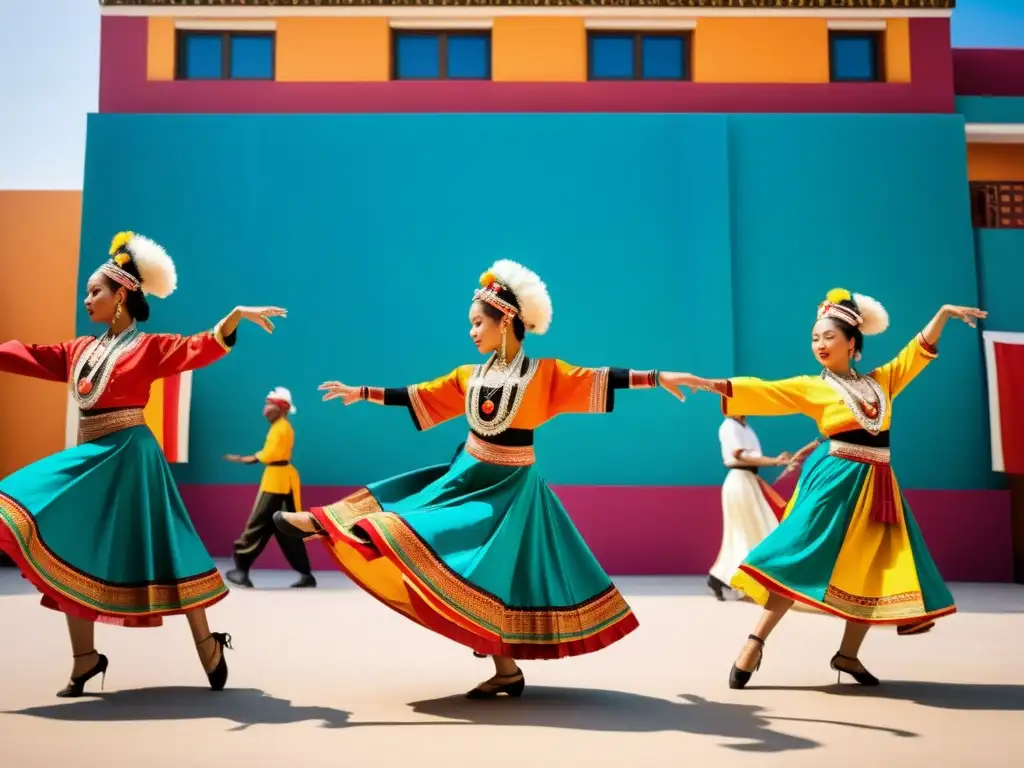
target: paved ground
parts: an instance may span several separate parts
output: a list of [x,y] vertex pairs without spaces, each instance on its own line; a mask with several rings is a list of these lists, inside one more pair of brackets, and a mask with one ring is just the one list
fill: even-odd
[[183,618],[155,630],[98,629],[97,647],[111,658],[106,692],[96,697],[62,701],[52,694],[65,683],[70,661],[62,616],[39,607],[37,597],[14,570],[1,569],[0,579],[0,766],[13,767],[233,768],[347,766],[510,766],[532,768],[683,766],[889,767],[1021,766],[1024,738],[1024,672],[1020,652],[1024,638],[1024,588],[1010,585],[952,585],[961,613],[942,620],[930,635],[906,639],[881,629],[868,638],[862,658],[884,685],[871,691],[837,679],[827,666],[842,629],[838,620],[804,613],[790,615],[768,642],[763,666],[746,691],[731,691],[726,684],[729,666],[757,616],[755,605],[711,600],[697,578],[624,578],[616,580],[639,616],[641,628],[615,646],[593,656],[563,661],[523,663],[529,687],[521,700],[469,702],[460,693],[491,674],[489,662],[400,618],[334,574],[322,574],[318,590],[287,591],[288,573],[255,573],[256,590],[237,590],[210,613],[214,630],[232,632],[230,691],[208,692]]

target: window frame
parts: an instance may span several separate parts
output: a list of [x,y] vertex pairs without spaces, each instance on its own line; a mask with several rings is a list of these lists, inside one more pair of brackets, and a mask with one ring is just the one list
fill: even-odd
[[[276,30],[223,30],[177,29],[175,45],[175,80],[202,82],[225,81],[272,82],[276,80],[276,55],[277,43]],[[258,77],[231,77],[232,37],[269,37],[271,42],[270,78]],[[186,75],[187,59],[187,40],[192,37],[221,38],[222,51],[221,60],[221,72],[219,78],[191,78]]]
[[[393,28],[391,38],[391,68],[390,77],[391,81],[410,82],[434,82],[443,81],[466,82],[493,82],[493,60],[494,54],[492,30],[488,28],[444,29],[413,29]],[[438,77],[399,77],[399,49],[398,42],[400,37],[437,37],[439,42],[438,59]],[[476,38],[485,37],[487,41],[486,73],[484,77],[449,77],[447,72],[448,62],[448,38]]]
[[[598,30],[587,30],[587,81],[598,82],[692,82],[693,31],[688,29],[671,30],[602,29]],[[595,77],[591,42],[596,39],[612,37],[631,37],[633,45],[633,65],[634,71],[632,77]],[[645,38],[670,38],[683,40],[682,77],[643,77],[643,40]]]
[[[828,35],[829,79],[829,83],[883,83],[887,81],[885,66],[885,32],[881,30],[834,30],[830,29]],[[874,47],[874,53],[873,62],[875,70],[873,78],[838,77],[836,71],[835,40],[869,39]]]

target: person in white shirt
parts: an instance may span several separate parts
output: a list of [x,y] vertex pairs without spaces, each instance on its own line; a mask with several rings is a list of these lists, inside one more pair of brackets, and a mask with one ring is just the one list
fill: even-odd
[[805,456],[817,446],[817,441],[806,446],[795,456],[785,452],[773,457],[764,457],[757,435],[747,422],[746,417],[725,417],[719,429],[719,434],[723,463],[729,469],[722,487],[723,534],[719,554],[709,573],[707,585],[717,599],[724,602],[726,591],[732,591],[728,584],[744,559],[777,525],[788,502],[758,475],[760,467],[787,466],[787,471],[793,470]]

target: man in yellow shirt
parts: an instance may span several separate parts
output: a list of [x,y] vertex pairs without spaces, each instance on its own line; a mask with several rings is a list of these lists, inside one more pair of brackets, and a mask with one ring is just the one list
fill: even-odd
[[234,568],[225,574],[228,580],[239,586],[252,587],[249,572],[254,562],[272,537],[276,539],[290,566],[300,574],[300,579],[291,586],[299,588],[316,586],[304,542],[300,539],[289,537],[279,532],[273,521],[273,515],[277,510],[292,511],[301,510],[300,479],[297,470],[291,463],[294,441],[294,430],[287,417],[296,412],[289,389],[278,387],[267,395],[263,413],[271,425],[262,450],[252,455],[244,456],[232,454],[225,457],[229,461],[247,464],[261,463],[265,465],[256,501],[242,534],[234,544]]

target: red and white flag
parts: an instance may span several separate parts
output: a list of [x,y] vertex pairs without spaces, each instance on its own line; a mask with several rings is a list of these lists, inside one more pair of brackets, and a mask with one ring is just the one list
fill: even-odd
[[[186,372],[152,382],[149,402],[144,411],[145,420],[170,463],[188,463],[189,423],[192,382],[192,371]],[[65,446],[71,447],[77,444],[79,409],[73,393],[69,390],[66,423]]]
[[1024,333],[984,331],[983,335],[985,351],[989,402],[992,462],[993,471],[1024,475]]

